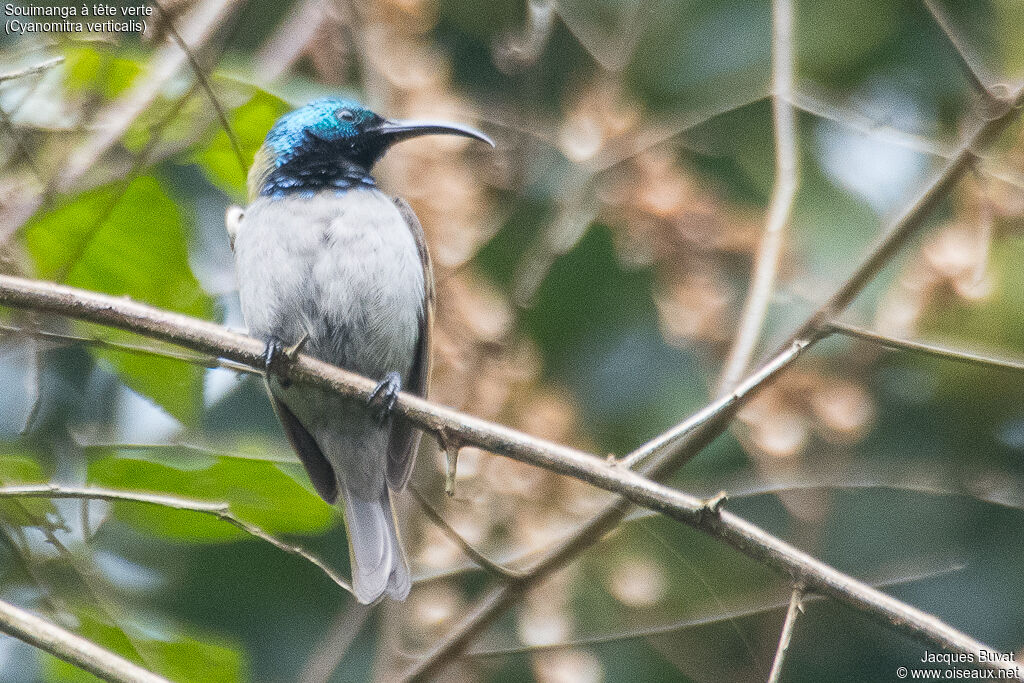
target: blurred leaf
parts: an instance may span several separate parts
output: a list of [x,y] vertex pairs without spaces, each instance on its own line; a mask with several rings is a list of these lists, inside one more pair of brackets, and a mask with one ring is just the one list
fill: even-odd
[[[277,119],[291,108],[288,103],[265,91],[258,90],[248,102],[230,113],[229,122],[247,164],[251,165],[256,152],[262,144],[267,133]],[[246,197],[246,178],[239,166],[238,159],[227,135],[222,128],[218,128],[209,144],[197,154],[196,160],[211,182],[238,201],[244,201]]]
[[[122,656],[153,672],[175,681],[186,681],[190,683],[242,681],[242,662],[239,653],[205,634],[202,640],[182,635],[173,635],[167,638],[157,639],[134,635],[130,639],[121,628],[104,623],[91,615],[77,614],[81,624],[76,630],[78,634],[104,648]],[[46,656],[47,680],[62,681],[97,681],[96,677],[70,664],[50,656]]]
[[[153,305],[202,318],[211,318],[213,310],[212,300],[202,289],[192,272],[188,260],[186,228],[180,209],[152,177],[139,177],[121,193],[117,186],[109,186],[85,192],[33,220],[26,228],[25,240],[40,277],[58,280],[63,273],[69,285],[116,295],[126,295]],[[187,423],[194,422],[201,405],[203,369],[180,361],[97,349],[96,354],[110,363],[127,386],[152,399],[175,417]],[[106,329],[103,333],[113,339],[123,339],[131,335]]]
[[138,60],[112,55],[109,50],[99,49],[93,46],[74,45],[65,49],[65,86],[72,92],[94,92],[110,99],[114,99],[130,87],[143,69]]
[[894,41],[900,26],[896,9],[890,0],[850,0],[841,4],[823,0],[800,0],[796,3],[794,33],[799,69],[825,77],[836,75],[842,77],[859,68],[877,51]]
[[[6,522],[22,525],[33,525],[46,520],[48,516],[57,514],[56,508],[51,500],[43,498],[21,498],[17,499],[0,499],[0,514]],[[0,455],[0,485],[6,486],[44,482],[47,478],[36,460],[25,456],[9,454]]]
[[[306,489],[272,463],[245,459],[221,458],[206,467],[182,469],[150,461],[112,456],[91,463],[88,470],[89,481],[94,484],[122,490],[151,492],[205,501],[229,503],[232,512],[239,518],[252,523],[271,533],[316,533],[329,529],[334,523],[334,510],[315,494]],[[130,502],[114,504],[117,517],[150,533],[192,542],[215,542],[244,537],[244,533],[232,525],[205,514]]]

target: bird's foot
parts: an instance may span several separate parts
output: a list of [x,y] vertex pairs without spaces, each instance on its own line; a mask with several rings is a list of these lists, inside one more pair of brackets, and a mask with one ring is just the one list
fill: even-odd
[[379,423],[383,423],[389,416],[397,400],[397,395],[401,390],[402,383],[400,375],[393,371],[388,373],[371,394],[367,402],[371,410],[371,414]]
[[297,356],[308,340],[308,334],[304,334],[302,338],[295,344],[287,347],[277,338],[272,338],[267,342],[263,358],[265,372],[268,378],[272,376],[276,377],[281,387],[286,389],[292,384],[289,375],[290,368]]

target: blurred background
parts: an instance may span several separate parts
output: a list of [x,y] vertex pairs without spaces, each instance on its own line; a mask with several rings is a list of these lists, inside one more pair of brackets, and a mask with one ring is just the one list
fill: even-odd
[[[425,138],[395,148],[377,170],[382,187],[409,200],[426,228],[438,283],[433,400],[591,453],[624,455],[714,398],[734,341],[776,181],[779,150],[772,110],[772,7],[770,1],[482,0],[160,0],[142,33],[16,32],[0,36],[0,231],[4,271],[134,298],[241,329],[224,210],[244,201],[244,169],[277,116],[322,94],[349,94],[388,117],[437,117],[477,125],[498,142],[495,151],[454,138]],[[566,538],[610,498],[578,482],[466,447],[461,453],[453,498],[444,494],[443,453],[426,437],[412,486],[397,504],[416,581],[407,603],[361,607],[316,565],[209,514],[130,502],[0,498],[0,594],[172,679],[192,681],[391,681],[446,638],[498,580],[461,550],[455,535],[497,563],[521,568]],[[731,429],[670,479],[673,485],[702,496],[727,490],[730,509],[845,572],[883,588],[1001,650],[1018,651],[1024,641],[1024,385],[1014,370],[973,366],[838,336],[819,344],[743,410]],[[903,211],[989,111],[972,88],[961,54],[989,84],[1017,84],[1024,75],[1024,5],[1017,0],[845,0],[797,0],[792,8],[792,158],[798,173],[774,289],[752,362],[772,351],[844,280],[885,225]],[[340,514],[318,499],[280,431],[258,377],[127,333],[6,309],[0,313],[0,484],[54,482],[228,503],[235,518],[302,548],[347,576],[348,558]],[[475,681],[765,680],[791,591],[785,579],[687,526],[637,513],[517,599],[445,666],[445,678]],[[887,336],[1024,359],[1024,128],[1013,124],[929,216],[926,225],[843,315],[843,321]],[[897,666],[918,663],[925,648],[834,602],[810,600],[798,621],[783,680],[890,680]],[[0,681],[91,680],[90,676],[6,636],[0,639]],[[5,22],[18,11],[40,3],[5,3]]]

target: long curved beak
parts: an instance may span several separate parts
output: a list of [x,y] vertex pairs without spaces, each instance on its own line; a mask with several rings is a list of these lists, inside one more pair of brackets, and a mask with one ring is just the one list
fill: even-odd
[[468,126],[443,122],[423,121],[385,121],[374,131],[385,139],[389,145],[418,136],[436,134],[453,135],[472,138],[486,143],[495,148],[493,140],[483,133]]

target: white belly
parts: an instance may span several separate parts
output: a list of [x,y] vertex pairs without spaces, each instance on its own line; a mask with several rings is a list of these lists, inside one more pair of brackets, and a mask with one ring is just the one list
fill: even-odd
[[394,370],[405,379],[411,366],[419,334],[424,301],[424,274],[414,237],[392,200],[378,190],[364,189],[339,193],[324,191],[312,198],[288,197],[278,199],[260,198],[247,209],[235,242],[236,267],[243,314],[251,335],[264,339],[277,338],[286,344],[294,343],[308,332],[307,353],[377,379]]

